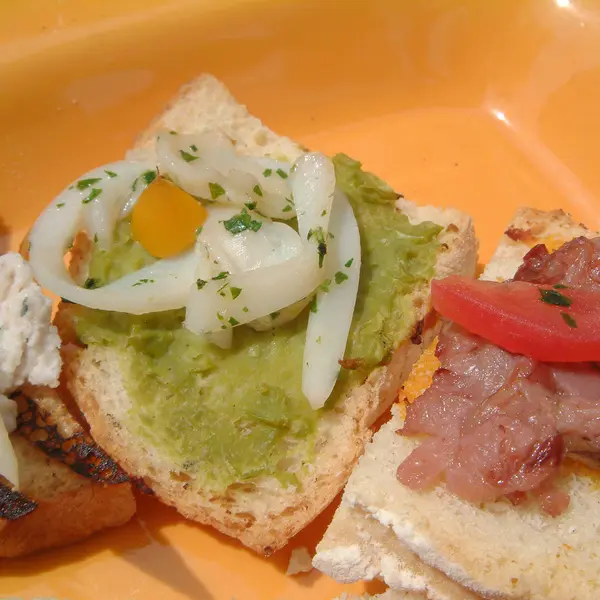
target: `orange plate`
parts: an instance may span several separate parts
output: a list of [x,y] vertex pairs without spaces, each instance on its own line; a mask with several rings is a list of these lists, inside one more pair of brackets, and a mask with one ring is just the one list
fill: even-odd
[[[276,130],[324,152],[344,151],[358,158],[409,197],[421,203],[460,207],[473,213],[482,243],[482,261],[487,259],[511,214],[518,205],[568,209],[592,227],[600,227],[600,167],[600,13],[592,0],[487,0],[422,2],[391,0],[210,1],[106,0],[102,2],[25,0],[0,3],[0,213],[5,225],[4,247],[15,247],[42,207],[65,185],[89,168],[121,157],[134,138],[183,82],[203,71],[215,73],[256,113]],[[183,520],[172,510],[142,498],[138,516],[124,528],[96,536],[88,542],[34,558],[0,563],[0,593],[6,598],[54,597],[69,600],[194,599],[255,600],[309,598],[327,600],[342,591],[378,590],[378,583],[343,587],[314,572],[293,578],[284,575],[290,548],[265,561],[210,530]],[[331,516],[331,509],[291,545],[313,548]]]

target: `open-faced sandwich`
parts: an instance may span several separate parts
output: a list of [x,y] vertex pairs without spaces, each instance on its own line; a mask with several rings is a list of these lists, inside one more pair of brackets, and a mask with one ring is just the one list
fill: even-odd
[[480,281],[453,277],[432,284],[432,305],[447,319],[434,352],[424,354],[404,389],[412,403],[395,405],[393,418],[376,434],[346,486],[342,501],[312,563],[341,582],[380,577],[397,590],[412,591],[422,598],[452,600],[503,598],[518,600],[591,600],[600,597],[600,490],[597,471],[600,440],[600,238],[559,211],[547,213],[524,208],[518,212]]
[[[342,488],[370,436],[370,426],[388,406],[423,349],[435,336],[439,325],[430,316],[430,281],[453,274],[473,275],[476,259],[476,243],[470,218],[455,210],[414,206],[348,156],[309,152],[286,138],[279,137],[254,118],[213,78],[205,75],[187,85],[141,137],[126,159],[83,174],[50,204],[31,230],[30,261],[41,284],[63,298],[56,321],[64,340],[77,346],[66,366],[68,386],[97,440],[131,476],[142,478],[160,499],[190,518],[211,525],[264,555],[281,547],[328,505]],[[64,258],[73,242],[70,272]]]
[[34,280],[31,268],[18,253],[0,255],[0,557],[23,556],[39,550],[75,542],[107,527],[121,525],[130,519],[135,511],[135,502],[127,475],[97,446],[83,428],[71,415],[56,390],[61,369],[60,340],[55,327],[50,325],[51,303]]

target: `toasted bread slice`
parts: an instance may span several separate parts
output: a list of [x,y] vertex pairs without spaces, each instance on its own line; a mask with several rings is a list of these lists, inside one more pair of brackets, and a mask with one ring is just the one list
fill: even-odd
[[[21,427],[10,437],[17,456],[21,483],[19,491],[38,506],[33,511],[14,520],[0,519],[0,557],[14,557],[28,555],[41,550],[69,544],[86,538],[98,531],[126,523],[135,513],[136,505],[130,482],[105,483],[91,477],[82,475],[73,469],[79,465],[69,457],[70,467],[58,458],[48,456],[52,451],[47,443],[49,438],[47,429],[49,422],[56,439],[73,440],[83,436],[83,429],[68,412],[56,392],[47,388],[32,388],[27,390],[27,400],[34,403],[39,410],[33,417],[39,424],[44,414],[44,426],[34,430],[21,431]],[[36,439],[46,447],[45,451],[36,446]]]
[[[128,425],[127,416],[132,403],[125,389],[118,359],[108,347],[90,347],[74,353],[66,367],[69,388],[90,425],[93,436],[131,474],[144,479],[162,501],[175,507],[187,517],[212,526],[258,552],[268,555],[283,546],[322,511],[341,490],[371,434],[370,427],[394,399],[390,391],[395,389],[409,373],[421,350],[436,334],[437,324],[425,319],[429,312],[429,293],[427,285],[415,290],[412,298],[415,314],[420,322],[419,334],[401,344],[390,365],[375,370],[366,381],[321,418],[318,430],[314,462],[301,479],[301,486],[282,487],[274,478],[260,478],[239,486],[232,486],[223,494],[204,493],[191,489],[178,477],[172,476],[180,471],[168,457],[140,442]],[[260,156],[269,155],[294,160],[304,150],[289,139],[275,135],[235,100],[221,83],[209,76],[203,76],[184,87],[180,93],[139,139],[135,149],[129,153],[130,158],[153,158],[155,133],[162,129],[190,133],[209,127],[222,129],[234,142],[239,152]],[[439,237],[443,246],[437,258],[436,276],[440,277],[451,273],[474,273],[477,246],[470,218],[458,211],[416,206],[402,199],[397,206],[413,221],[433,220],[445,228]],[[77,252],[78,264],[74,265],[75,274],[81,277],[85,267],[85,252]],[[68,319],[57,319],[64,334],[68,336]]]
[[[416,492],[398,483],[395,470],[419,442],[396,434],[403,421],[401,406],[395,406],[393,418],[377,433],[347,484],[340,507],[318,548],[313,563],[315,567],[337,579],[348,581],[381,577],[392,587],[421,590],[430,600],[461,600],[478,597],[524,600],[591,600],[600,597],[600,548],[597,543],[600,497],[597,476],[588,469],[573,464],[566,469],[561,484],[571,495],[571,505],[565,513],[554,518],[544,514],[532,503],[515,507],[504,501],[477,506],[454,496],[441,485],[428,492]],[[545,243],[554,248],[577,236],[596,236],[561,211],[543,212],[532,209],[521,209],[517,213],[481,277],[501,281],[513,276],[525,253],[536,243]]]

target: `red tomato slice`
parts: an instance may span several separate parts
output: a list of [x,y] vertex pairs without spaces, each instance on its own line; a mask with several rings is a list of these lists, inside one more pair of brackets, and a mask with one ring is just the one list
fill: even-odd
[[[575,362],[600,361],[600,293],[586,290],[565,288],[557,289],[550,285],[539,285],[523,282],[512,282],[502,283],[477,280],[456,276],[452,276],[445,279],[432,282],[432,305],[440,314],[462,326],[469,331],[513,353],[520,354],[545,362]],[[559,306],[548,302],[571,302],[570,306]],[[546,302],[542,298],[542,291],[546,297]]]

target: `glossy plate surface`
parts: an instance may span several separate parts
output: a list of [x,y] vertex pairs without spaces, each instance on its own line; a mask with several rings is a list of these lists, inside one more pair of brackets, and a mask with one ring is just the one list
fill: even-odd
[[[217,1],[107,0],[86,3],[79,0],[23,0],[0,5],[0,213],[3,250],[16,247],[42,207],[70,181],[89,168],[121,157],[134,138],[183,82],[204,71],[214,73],[257,115],[277,131],[324,152],[343,151],[359,159],[416,202],[463,208],[473,214],[481,241],[481,260],[487,260],[512,212],[518,205],[567,209],[591,227],[600,229],[600,11],[592,0],[436,0],[429,2],[390,0]],[[0,563],[0,598],[51,597],[72,600],[194,599],[237,600],[328,600],[342,591],[379,591],[377,583],[342,586],[315,572],[291,578],[284,575],[292,546],[306,546],[312,551],[333,513],[329,510],[288,548],[265,561],[213,531],[183,520],[176,512],[144,498],[137,517],[126,527],[99,535],[84,543],[34,558]]]

